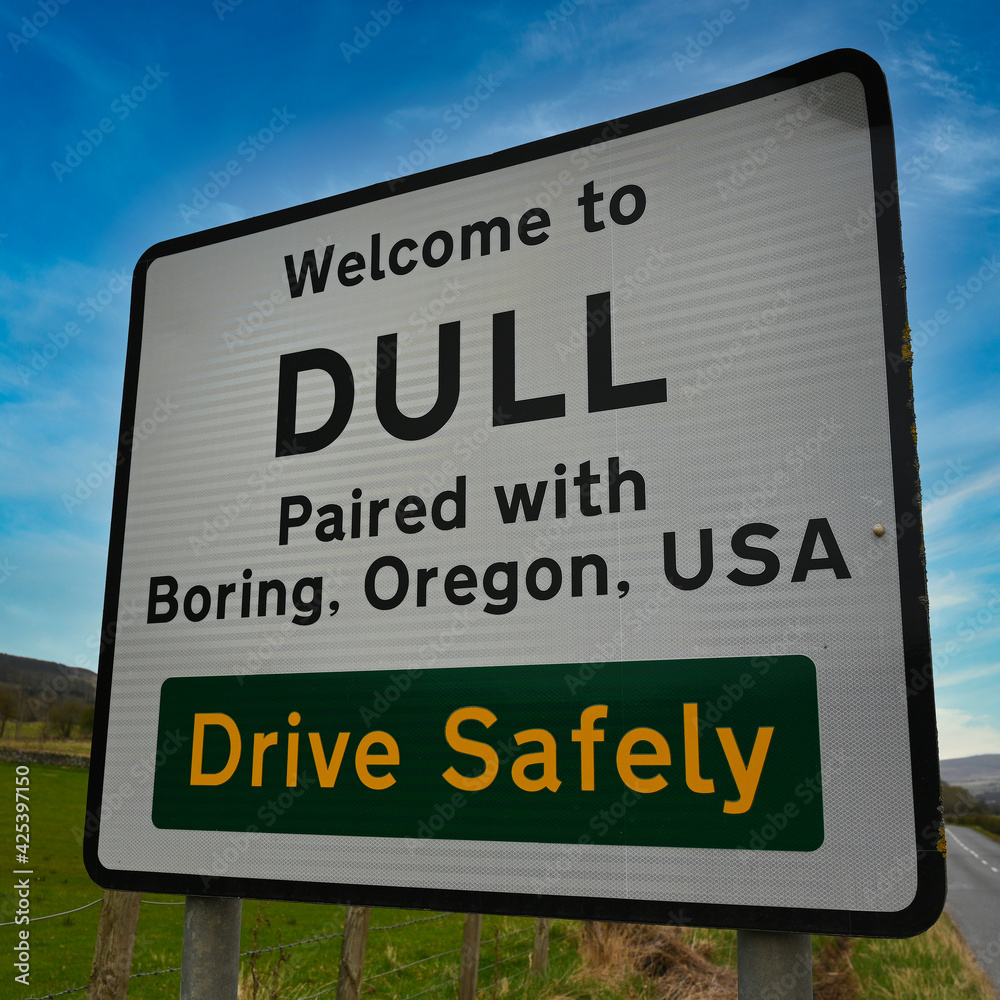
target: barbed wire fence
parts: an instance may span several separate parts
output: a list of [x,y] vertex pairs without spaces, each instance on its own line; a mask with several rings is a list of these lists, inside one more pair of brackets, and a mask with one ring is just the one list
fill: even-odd
[[[350,906],[346,909],[343,929],[311,936],[287,943],[252,948],[240,953],[241,960],[255,961],[262,956],[277,952],[286,954],[299,947],[325,941],[342,940],[338,981],[297,999],[306,1000],[328,997],[338,1000],[359,1000],[363,988],[374,982],[455,956],[460,956],[460,973],[397,1000],[411,1000],[440,993],[448,987],[457,987],[457,1000],[473,1000],[492,987],[495,995],[499,986],[530,974],[541,977],[547,970],[550,945],[565,940],[570,931],[552,938],[550,918],[538,918],[534,925],[500,932],[496,927],[490,941],[493,947],[493,962],[481,965],[482,914],[439,913],[369,927],[371,908]],[[445,921],[464,916],[461,946],[451,948],[366,976],[362,975],[369,935],[384,934],[415,925]],[[119,951],[110,964],[121,965],[125,954],[125,974],[108,976],[100,965],[109,961],[101,956],[99,929],[93,972],[89,981],[81,985],[31,997],[24,1000],[51,1000],[88,991],[88,1000],[117,1000],[126,996],[130,981],[179,973],[182,966],[171,966],[145,971],[130,971],[135,937],[134,920],[130,939],[119,934],[114,945]],[[184,906],[184,901],[136,900],[138,894],[107,890],[103,897],[65,911],[32,918],[32,922],[73,914],[102,903],[108,911],[115,905],[132,906],[137,913],[140,904],[155,906]],[[508,939],[525,938],[533,932],[532,946],[501,957],[498,944]],[[525,967],[501,974],[501,968],[526,957]],[[480,977],[492,971],[491,981],[479,987]]]

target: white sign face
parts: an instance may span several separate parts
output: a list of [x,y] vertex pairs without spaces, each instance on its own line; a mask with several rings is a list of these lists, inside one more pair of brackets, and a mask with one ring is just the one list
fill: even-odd
[[935,847],[937,778],[919,518],[888,104],[878,67],[859,54],[838,52],[725,92],[464,164],[153,247],[137,266],[123,424],[131,456],[117,484],[98,722],[86,855],[94,879],[109,886],[167,891],[475,908],[852,933],[914,933],[934,920],[943,900],[943,862]]

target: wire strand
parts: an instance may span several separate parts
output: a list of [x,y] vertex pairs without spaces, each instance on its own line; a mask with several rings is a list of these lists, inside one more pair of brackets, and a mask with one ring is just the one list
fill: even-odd
[[[401,998],[401,1000],[415,1000],[416,997],[419,997],[448,985],[455,983],[459,981],[459,976],[445,981],[416,994],[413,994],[405,998]],[[304,1000],[310,1000],[310,998],[304,998]]]
[[79,992],[88,988],[90,984],[88,983],[83,986],[64,990],[58,993],[52,993],[39,997],[31,997],[25,999],[27,1000],[51,1000],[56,997],[63,996],[72,993]]
[[389,930],[420,923],[438,920],[457,915],[456,913],[450,912],[432,915],[428,917],[417,918],[410,920],[388,925],[382,925],[369,928],[369,932]]
[[[30,924],[38,921],[45,920],[74,913],[90,907],[102,902],[103,897],[71,910],[39,917],[34,917],[30,918]],[[14,925],[15,921],[6,922],[0,923],[0,927],[5,926],[10,926]]]
[[367,982],[388,975],[399,972],[423,963],[429,962],[435,959],[460,952],[463,948],[456,948],[444,952],[429,956],[402,966],[397,967],[365,978],[361,982]]

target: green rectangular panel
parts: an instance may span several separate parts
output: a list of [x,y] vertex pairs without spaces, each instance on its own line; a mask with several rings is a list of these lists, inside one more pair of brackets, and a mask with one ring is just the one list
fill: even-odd
[[161,687],[159,738],[181,748],[157,763],[151,819],[161,828],[525,842],[584,843],[796,851],[816,850],[824,838],[815,664],[808,657],[788,656],[506,666],[392,672],[372,671],[167,679]]

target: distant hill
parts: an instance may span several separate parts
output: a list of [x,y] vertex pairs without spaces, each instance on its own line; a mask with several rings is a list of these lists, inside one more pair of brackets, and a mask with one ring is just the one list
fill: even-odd
[[993,802],[1000,802],[1000,754],[984,754],[967,757],[944,760],[940,761],[941,778],[949,784],[962,787],[976,795],[981,795]]
[[93,672],[83,668],[72,667],[52,661],[39,660],[0,652],[0,683],[19,689],[26,699],[40,699],[50,704],[56,695],[60,698],[78,698],[88,704],[95,702],[97,675]]

